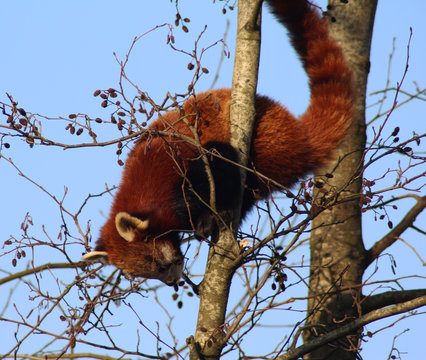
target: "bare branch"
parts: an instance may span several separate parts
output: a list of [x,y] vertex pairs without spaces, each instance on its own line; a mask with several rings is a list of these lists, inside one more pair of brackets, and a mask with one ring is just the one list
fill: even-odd
[[10,275],[0,279],[0,286],[8,282],[15,280],[20,279],[26,276],[41,272],[46,270],[57,269],[66,269],[82,267],[87,265],[87,262],[82,261],[75,263],[48,263],[34,268],[30,268]]
[[308,342],[295,349],[290,351],[283,355],[276,358],[278,360],[289,360],[296,359],[318,348],[353,332],[367,324],[377,320],[416,309],[426,305],[426,294],[424,296],[399,304],[382,309],[372,311],[349,323],[341,327]]
[[367,268],[381,253],[395,242],[404,231],[412,225],[417,217],[423,210],[426,206],[426,196],[421,197],[419,196],[413,195],[418,201],[404,217],[397,226],[396,226],[386,235],[381,239],[374,244],[371,249],[366,252],[365,262],[364,267]]
[[397,304],[415,299],[416,298],[426,295],[426,289],[416,289],[412,290],[392,291],[366,297],[362,302],[362,309],[363,313],[367,313],[374,310],[380,309],[387,306]]
[[[57,358],[66,359],[81,359],[79,358],[87,359],[110,360],[114,360],[117,358],[105,355],[101,355],[93,353],[73,353],[71,354],[46,354],[42,356],[36,356],[28,354],[15,354],[3,357],[6,359],[9,358],[22,358],[32,360],[40,360],[59,359]],[[120,360],[131,360],[134,358],[128,357],[130,358],[122,357],[121,356]]]

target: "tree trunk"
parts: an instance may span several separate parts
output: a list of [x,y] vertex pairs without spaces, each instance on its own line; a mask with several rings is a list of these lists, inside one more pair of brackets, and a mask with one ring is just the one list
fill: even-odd
[[[303,337],[305,343],[320,335],[344,324],[360,315],[361,284],[364,268],[365,249],[362,241],[361,210],[358,199],[343,203],[323,212],[313,222],[310,242],[311,256],[311,267],[307,321]],[[318,170],[316,176],[332,173],[334,177],[327,180],[326,188],[329,192],[344,188],[339,197],[350,197],[361,193],[363,152],[366,139],[365,126],[365,103],[371,40],[377,0],[357,0],[344,4],[339,0],[330,0],[328,12],[330,21],[330,33],[342,48],[354,74],[355,109],[353,122],[345,138],[335,157],[341,161],[335,171],[336,161]],[[358,337],[355,333],[350,336],[317,349],[305,357],[312,359],[355,359],[358,346]],[[315,195],[320,199],[323,195],[317,191]]]
[[[224,324],[230,287],[233,276],[238,265],[236,259],[240,253],[240,249],[235,237],[239,225],[241,202],[228,228],[219,227],[219,234],[211,237],[214,244],[210,249],[204,278],[200,286],[200,305],[195,336],[195,345],[190,338],[191,353],[190,359],[218,359],[225,344],[225,331]],[[260,11],[262,0],[244,0],[238,2],[238,16],[237,33],[230,112],[230,133],[231,145],[237,149],[240,157],[240,164],[246,165],[250,149],[255,113],[255,96],[256,92],[260,49]],[[245,172],[242,172],[241,182],[245,184]]]

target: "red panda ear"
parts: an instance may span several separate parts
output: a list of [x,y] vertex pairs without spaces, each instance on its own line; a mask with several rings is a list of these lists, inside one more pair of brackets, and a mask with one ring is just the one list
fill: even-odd
[[120,236],[129,242],[133,241],[137,230],[144,230],[148,228],[149,220],[142,220],[129,214],[125,212],[118,212],[115,218],[115,222],[116,228]]
[[84,255],[83,255],[82,259],[83,261],[94,262],[98,262],[96,261],[102,262],[106,264],[108,263],[108,253],[105,251],[92,251],[88,253]]

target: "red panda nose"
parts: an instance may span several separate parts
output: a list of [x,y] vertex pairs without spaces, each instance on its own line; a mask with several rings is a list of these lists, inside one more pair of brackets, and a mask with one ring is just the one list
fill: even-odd
[[157,263],[158,269],[158,274],[157,278],[169,286],[175,286],[182,276],[183,264],[183,258],[180,258],[168,264],[161,264],[161,265]]

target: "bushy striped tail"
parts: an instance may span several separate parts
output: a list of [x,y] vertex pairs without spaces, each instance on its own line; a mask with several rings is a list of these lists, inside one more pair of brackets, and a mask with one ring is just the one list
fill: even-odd
[[309,107],[301,117],[302,124],[306,130],[307,137],[314,151],[312,160],[319,166],[323,164],[330,159],[330,154],[339,144],[352,120],[353,106],[352,73],[339,46],[330,38],[326,19],[305,0],[266,0],[278,20],[288,29],[292,44],[301,58],[304,68],[308,75],[311,94]]

